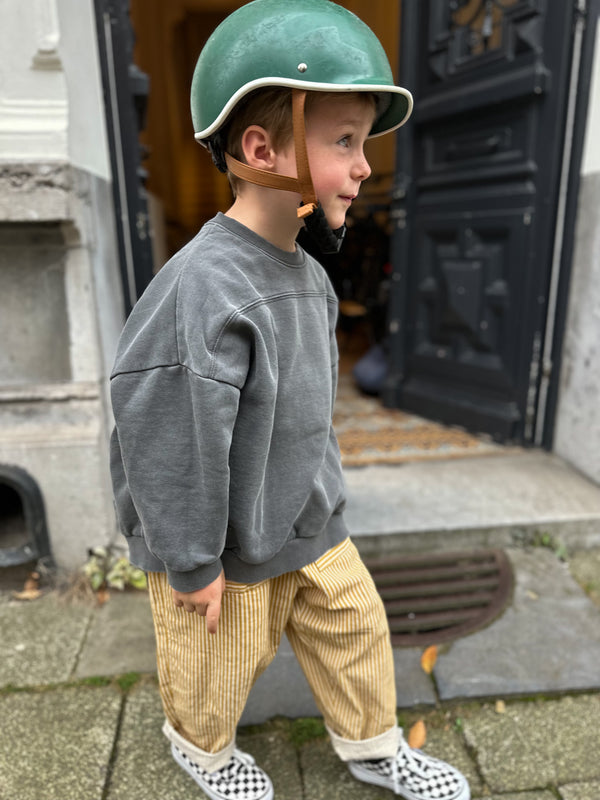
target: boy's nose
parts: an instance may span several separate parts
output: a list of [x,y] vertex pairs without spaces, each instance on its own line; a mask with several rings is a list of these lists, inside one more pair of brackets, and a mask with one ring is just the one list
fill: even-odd
[[371,174],[371,168],[363,151],[358,157],[354,165],[353,172],[353,176],[358,180],[365,181]]

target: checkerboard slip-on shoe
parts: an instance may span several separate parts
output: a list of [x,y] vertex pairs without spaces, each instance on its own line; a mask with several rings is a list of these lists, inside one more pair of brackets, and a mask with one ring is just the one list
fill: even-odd
[[470,791],[467,781],[459,771],[444,762],[409,747],[402,738],[396,757],[376,760],[353,761],[348,762],[349,769],[353,776],[359,780],[389,789],[406,800],[470,800]]
[[274,796],[272,784],[269,778],[255,763],[253,757],[241,751],[236,748],[229,762],[222,768],[213,772],[208,772],[192,761],[178,748],[172,743],[171,748],[173,759],[192,777],[210,800],[273,800]]

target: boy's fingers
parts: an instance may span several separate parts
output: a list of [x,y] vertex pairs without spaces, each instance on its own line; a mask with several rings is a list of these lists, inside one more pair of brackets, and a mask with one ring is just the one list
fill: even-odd
[[206,609],[206,623],[207,631],[212,634],[217,634],[218,622],[220,615],[221,601],[219,599],[209,603]]

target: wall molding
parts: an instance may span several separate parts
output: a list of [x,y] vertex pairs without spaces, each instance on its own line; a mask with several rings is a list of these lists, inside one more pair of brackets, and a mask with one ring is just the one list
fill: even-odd
[[36,13],[35,17],[36,29],[37,50],[32,59],[32,69],[41,70],[62,70],[62,64],[58,49],[60,34],[57,5],[55,0],[36,0]]
[[66,99],[51,100],[47,99],[9,99],[0,97],[0,150],[3,154],[2,159],[14,161],[30,158],[38,158],[47,160],[49,156],[54,159],[66,159],[68,151],[68,104]]

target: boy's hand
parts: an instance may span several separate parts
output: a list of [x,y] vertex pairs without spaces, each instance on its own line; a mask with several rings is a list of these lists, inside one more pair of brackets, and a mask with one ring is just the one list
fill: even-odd
[[191,592],[180,592],[172,589],[173,598],[175,606],[182,607],[189,613],[195,613],[206,617],[206,626],[209,633],[216,634],[220,615],[222,595],[225,588],[225,578],[223,569],[217,579],[202,589]]

